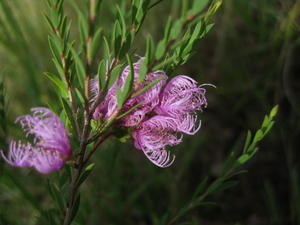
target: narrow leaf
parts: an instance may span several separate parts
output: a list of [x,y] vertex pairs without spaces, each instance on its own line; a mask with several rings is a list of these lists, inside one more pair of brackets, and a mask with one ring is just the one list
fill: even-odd
[[243,153],[246,153],[250,143],[251,139],[252,136],[251,131],[248,130],[246,139],[245,144],[243,149]]
[[68,95],[67,88],[66,84],[55,75],[51,73],[47,72],[45,74],[58,88],[61,94],[62,94],[64,98],[67,98]]
[[274,106],[270,113],[270,118],[272,119],[277,115],[279,107],[278,106],[277,104],[275,107]]
[[206,178],[208,177],[204,178],[202,182],[198,185],[193,195],[192,200],[196,199],[201,193],[202,192],[204,191],[206,186],[207,186],[208,178]]
[[79,134],[76,132],[77,130],[75,119],[77,119],[73,117],[72,111],[69,105],[65,99],[61,98],[61,103],[62,101],[63,108],[73,129],[71,129],[75,131],[75,135],[78,137]]
[[166,49],[166,44],[165,40],[161,40],[158,44],[156,50],[155,56],[158,61],[164,54]]
[[102,62],[101,60],[98,66],[98,74],[99,88],[100,90],[104,90],[106,83],[106,66],[105,61],[102,60]]
[[94,168],[95,164],[93,163],[92,163],[86,167],[83,173],[78,181],[78,186],[80,186],[88,177],[91,173]]
[[142,61],[141,59],[140,68],[138,80],[139,83],[142,83],[144,80],[146,76],[148,68],[147,65],[148,67],[148,62],[147,58],[144,58]]
[[107,90],[112,87],[112,86],[118,78],[119,76],[123,65],[121,64],[117,65],[117,66],[113,68],[112,73],[111,71],[109,78],[108,76],[108,80],[107,84],[108,84],[106,91]]
[[194,0],[192,8],[192,13],[195,14],[196,14],[203,10],[207,5],[209,1],[210,0]]
[[117,4],[117,6],[118,18],[120,22],[122,33],[122,40],[125,40],[126,34],[126,25],[125,21],[124,14],[121,10]]
[[80,195],[79,193],[76,197],[73,208],[72,207],[71,216],[71,220],[72,222],[77,214],[80,204]]
[[83,62],[82,61],[77,53],[74,49],[73,47],[70,47],[72,54],[74,58],[76,71],[77,72],[77,76],[81,86],[81,87],[85,86],[83,85],[84,81],[84,78],[86,74]]
[[131,108],[129,110],[117,117],[117,120],[122,118],[126,116],[127,115],[140,106],[145,102],[140,102],[138,103]]
[[151,88],[162,80],[164,79],[161,77],[153,81],[140,90],[136,92],[133,94],[132,93],[132,97],[135,97],[141,94],[142,94]]
[[122,91],[124,95],[125,96],[129,95],[128,94],[131,90],[133,86],[134,78],[135,75],[134,66],[131,59],[129,55],[126,56],[128,64],[130,68],[130,71],[127,77]]
[[125,101],[126,96],[125,96],[119,86],[118,85],[116,89],[117,95],[117,99],[118,109],[121,109],[123,105],[123,104]]
[[92,51],[91,49],[91,56],[93,60],[96,55],[99,49],[101,43],[100,38],[101,40],[102,28],[98,28],[96,32],[95,33],[94,37],[92,41],[91,47]]
[[104,59],[108,61],[109,61],[109,60],[111,56],[111,52],[110,48],[109,43],[106,37],[104,35],[103,39],[104,43],[104,53],[103,51]]

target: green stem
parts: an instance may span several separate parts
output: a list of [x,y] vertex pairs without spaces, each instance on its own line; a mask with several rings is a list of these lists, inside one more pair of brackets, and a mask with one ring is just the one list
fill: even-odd
[[102,143],[110,136],[112,135],[112,132],[109,132],[100,137],[93,147],[91,151],[88,154],[83,161],[83,163],[85,166],[91,157]]
[[[207,196],[209,194],[207,190],[203,195],[199,196],[196,201],[191,202],[187,207],[185,211],[187,211],[185,212],[189,211],[195,207],[195,203],[198,202],[196,203],[203,201]],[[167,224],[167,225],[171,225],[175,223],[177,220],[183,216],[182,214],[178,214],[172,218]]]
[[72,180],[70,186],[70,196],[67,207],[64,219],[63,225],[71,225],[73,217],[72,213],[74,206],[75,200],[80,186],[78,182],[81,176],[87,161],[85,161],[85,153],[87,148],[90,129],[91,115],[89,105],[89,85],[90,79],[92,72],[92,66],[93,62],[91,45],[93,40],[95,23],[96,17],[96,0],[88,0],[89,13],[88,20],[89,32],[87,40],[86,55],[86,76],[84,80],[84,89],[85,103],[84,124],[82,133],[80,137],[80,152],[76,161],[77,171]]
[[76,196],[79,188],[78,181],[81,176],[82,172],[84,168],[84,162],[83,164],[86,149],[87,145],[86,140],[88,136],[89,131],[89,121],[88,123],[86,122],[91,120],[87,116],[85,120],[86,121],[81,139],[81,143],[80,147],[81,151],[80,150],[78,161],[77,159],[76,165],[78,165],[78,169],[75,175],[72,179],[70,187],[70,198],[67,207],[66,211],[63,225],[70,225],[72,221],[72,212],[74,205]]

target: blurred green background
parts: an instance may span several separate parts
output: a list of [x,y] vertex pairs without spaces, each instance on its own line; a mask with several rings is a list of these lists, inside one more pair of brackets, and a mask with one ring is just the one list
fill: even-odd
[[[247,166],[248,173],[235,177],[239,184],[208,200],[218,202],[217,206],[202,206],[189,213],[182,219],[196,225],[233,225],[300,224],[300,194],[299,157],[300,71],[300,37],[300,0],[225,0],[215,19],[215,26],[208,36],[197,45],[197,52],[187,64],[175,72],[192,76],[201,83],[211,83],[216,85],[218,89],[208,88],[208,96],[209,106],[202,115],[202,129],[195,137],[185,137],[184,143],[174,149],[178,158],[170,169],[159,169],[154,166],[130,143],[123,144],[111,138],[94,157],[96,167],[82,191],[82,203],[77,220],[78,224],[91,225],[106,224],[123,224],[152,225],[159,218],[168,212],[176,209],[188,200],[198,184],[207,176],[211,180],[217,177],[226,158],[233,149],[241,149],[247,129],[254,129],[258,128],[264,116],[275,104],[279,104],[280,112],[273,130],[260,147],[260,151]],[[4,80],[7,100],[7,130],[0,130],[9,139],[20,135],[20,129],[13,124],[15,117],[28,112],[31,107],[57,103],[57,97],[53,86],[42,72],[48,71],[55,72],[51,59],[47,36],[49,31],[43,15],[48,11],[44,0],[0,0],[0,80]],[[43,176],[34,171],[7,166],[1,160],[0,165],[0,225],[42,225],[37,219],[38,211],[35,206],[36,201],[49,209],[53,204],[48,195],[45,188],[47,181],[57,175]],[[180,1],[165,0],[150,13],[136,43],[137,53],[143,54],[144,38],[149,32],[157,39],[161,38],[166,18],[171,14],[176,17]],[[103,23],[107,30],[113,22],[110,12],[118,0],[106,2],[103,12]],[[77,25],[74,11],[67,1],[67,13]],[[78,35],[74,29],[73,35],[76,39]]]

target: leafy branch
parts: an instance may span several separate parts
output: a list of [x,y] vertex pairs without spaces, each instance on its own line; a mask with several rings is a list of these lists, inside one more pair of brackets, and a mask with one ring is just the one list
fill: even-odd
[[245,164],[256,154],[258,150],[257,146],[270,131],[274,124],[274,119],[278,111],[278,106],[275,106],[268,115],[266,115],[260,128],[252,135],[251,131],[248,131],[245,142],[243,150],[240,155],[233,151],[229,156],[225,162],[220,176],[216,180],[209,184],[207,179],[205,179],[199,184],[190,201],[177,211],[174,216],[170,218],[166,224],[171,225],[178,221],[182,217],[188,212],[197,207],[203,205],[210,205],[215,203],[205,201],[205,199],[211,195],[229,188],[236,184],[236,182],[231,180],[233,177],[246,171],[239,169]]

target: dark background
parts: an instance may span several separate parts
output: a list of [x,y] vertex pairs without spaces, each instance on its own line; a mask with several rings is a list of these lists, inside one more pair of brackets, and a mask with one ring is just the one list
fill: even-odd
[[[300,98],[299,29],[300,0],[226,0],[214,19],[215,27],[196,47],[196,53],[188,63],[177,70],[175,74],[185,74],[193,77],[201,83],[215,84],[218,89],[208,88],[208,107],[202,115],[202,127],[199,133],[192,137],[185,137],[185,142],[171,151],[176,152],[177,160],[171,168],[165,169],[156,168],[129,142],[125,144],[119,142],[115,139],[110,139],[94,157],[96,167],[82,191],[82,203],[77,224],[136,224],[140,225],[153,224],[167,212],[176,210],[190,198],[197,185],[206,177],[211,181],[218,176],[225,160],[231,151],[241,149],[248,129],[255,131],[260,125],[264,117],[274,105],[279,104],[279,112],[274,128],[259,146],[259,153],[243,168],[249,171],[236,177],[237,185],[208,199],[218,204],[214,206],[202,206],[188,213],[181,221],[188,221],[196,225],[233,225],[300,224],[299,131]],[[46,71],[54,71],[47,39],[48,29],[42,13],[48,12],[43,0],[20,0],[8,1],[0,0],[0,72],[6,83],[8,133],[10,138],[20,136],[20,129],[13,124],[15,117],[28,112],[31,107],[57,103],[57,98],[53,86],[42,73]],[[48,179],[52,179],[57,175],[44,176],[27,169],[13,168],[0,162],[0,224],[39,225],[36,219],[38,214],[32,203],[31,195],[45,207],[53,207],[45,188]],[[145,26],[136,43],[137,53],[142,53],[144,37],[150,33],[157,39],[161,38],[162,32],[167,16],[171,14],[175,16],[179,5],[177,1],[166,0],[154,9],[147,18]],[[115,1],[110,1],[103,12],[103,20],[108,29],[112,20],[109,16]],[[67,4],[68,13],[76,21],[72,8]],[[3,6],[1,2],[9,2],[8,7]],[[74,29],[73,36],[77,39],[77,33]]]

